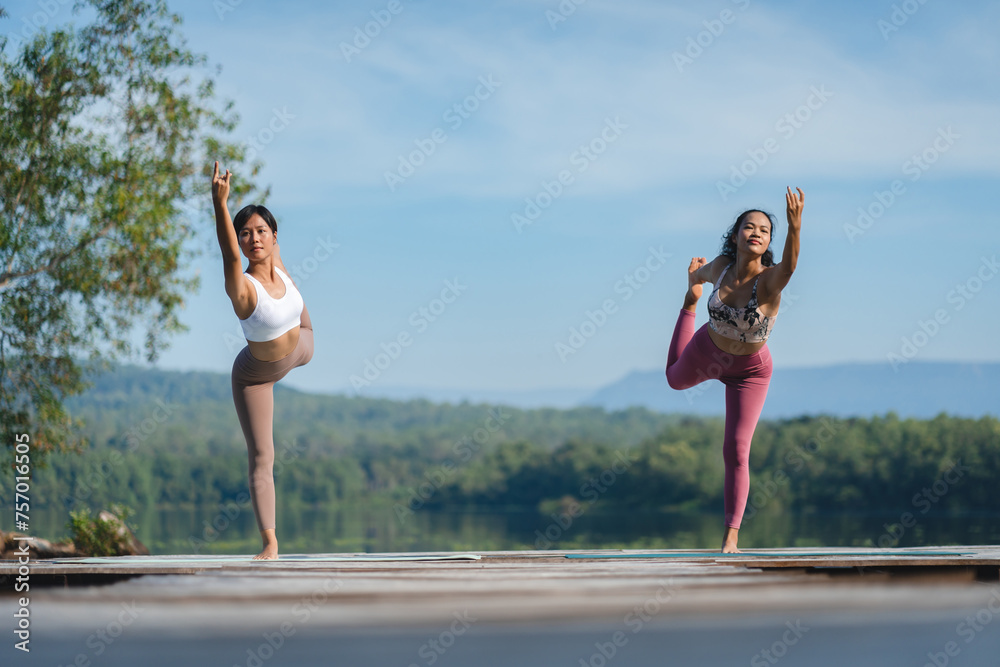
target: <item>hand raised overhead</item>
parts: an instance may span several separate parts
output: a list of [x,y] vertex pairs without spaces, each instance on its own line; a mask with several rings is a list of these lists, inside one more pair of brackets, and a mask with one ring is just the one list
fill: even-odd
[[786,214],[789,225],[797,229],[801,227],[801,218],[804,205],[804,193],[800,188],[796,188],[798,195],[792,192],[789,186],[786,193],[786,203],[787,207]]
[[214,167],[214,172],[212,178],[212,191],[213,201],[215,204],[226,203],[230,188],[230,184],[231,172],[227,169],[224,175],[220,176],[219,169],[219,162],[215,160]]

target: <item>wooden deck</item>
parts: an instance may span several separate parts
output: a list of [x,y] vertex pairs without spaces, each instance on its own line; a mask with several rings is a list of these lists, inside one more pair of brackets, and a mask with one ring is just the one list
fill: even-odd
[[[781,664],[922,665],[951,641],[962,642],[955,628],[976,617],[982,627],[962,649],[965,664],[995,664],[1000,648],[1000,546],[972,546],[875,551],[868,549],[763,549],[735,555],[686,551],[480,552],[475,559],[413,560],[414,556],[457,556],[453,554],[341,554],[288,556],[269,563],[234,557],[154,556],[99,560],[38,561],[31,564],[31,609],[38,654],[55,664],[71,664],[78,654],[96,662],[94,632],[106,628],[122,635],[100,660],[100,664],[177,664],[178,656],[203,656],[190,664],[257,665],[252,655],[264,637],[286,637],[289,645],[263,664],[477,664],[608,664],[600,650],[630,652],[619,664],[664,664],[664,651],[691,659],[668,664],[745,664],[803,623],[801,644],[784,646],[790,657]],[[439,637],[456,645],[446,653],[420,654],[429,641]],[[0,616],[11,619],[17,598],[0,595]],[[16,563],[0,561],[0,579],[16,573]],[[485,659],[483,651],[503,649],[505,659]],[[331,649],[354,660],[329,662]],[[727,645],[711,637],[736,637]]]
[[[247,575],[339,571],[394,569],[405,563],[419,563],[416,568],[440,568],[442,564],[485,567],[499,565],[533,566],[555,573],[557,569],[580,567],[584,563],[613,563],[624,570],[638,568],[628,562],[684,564],[689,567],[701,568],[706,574],[737,568],[748,570],[795,569],[822,571],[834,569],[853,569],[860,573],[867,569],[903,572],[911,568],[930,571],[967,570],[983,581],[996,580],[1000,567],[1000,546],[969,546],[873,550],[864,548],[772,549],[747,550],[739,554],[727,554],[706,550],[581,550],[559,551],[508,551],[469,553],[450,552],[365,554],[286,554],[276,561],[254,561],[249,556],[183,555],[53,559],[33,561],[31,574],[42,580],[50,578],[64,585],[73,585],[78,577],[89,582],[104,576],[110,581],[123,577],[156,574],[242,573]],[[12,561],[0,561],[0,577],[17,573],[17,564]]]

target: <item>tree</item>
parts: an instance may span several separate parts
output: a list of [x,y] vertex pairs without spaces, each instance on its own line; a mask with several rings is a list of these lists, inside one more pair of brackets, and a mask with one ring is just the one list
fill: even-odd
[[[261,163],[246,164],[246,147],[226,140],[239,121],[231,102],[219,102],[205,57],[189,51],[179,31],[180,17],[169,12],[164,0],[80,0],[75,8],[91,7],[95,18],[88,26],[41,32],[20,45],[20,52],[8,57],[4,38],[0,42],[0,440],[11,448],[18,433],[30,435],[36,464],[53,450],[80,448],[79,430],[63,406],[64,398],[86,389],[89,371],[140,353],[153,362],[170,335],[185,329],[178,318],[185,294],[198,283],[186,268],[196,219],[209,219],[208,167],[215,158],[242,177],[232,193],[237,201],[253,193],[266,198],[253,183]],[[135,345],[136,336],[144,334],[144,345]]]

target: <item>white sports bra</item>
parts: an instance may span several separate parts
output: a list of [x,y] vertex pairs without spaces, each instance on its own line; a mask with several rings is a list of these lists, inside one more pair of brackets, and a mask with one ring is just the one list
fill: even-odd
[[253,342],[264,342],[274,340],[283,334],[300,325],[300,318],[304,305],[302,296],[288,277],[275,266],[275,272],[282,280],[285,286],[285,294],[277,300],[270,295],[259,281],[248,273],[244,274],[256,288],[257,302],[255,309],[248,318],[239,320],[246,339]]

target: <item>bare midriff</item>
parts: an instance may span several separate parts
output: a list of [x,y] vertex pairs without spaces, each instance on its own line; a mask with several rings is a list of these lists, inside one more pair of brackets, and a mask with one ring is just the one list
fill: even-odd
[[281,335],[277,338],[269,341],[247,341],[251,355],[256,359],[262,361],[276,361],[283,358],[292,352],[298,343],[300,328],[301,327],[297,326]]
[[709,325],[708,332],[710,337],[714,344],[721,350],[730,354],[738,356],[743,356],[753,354],[765,346],[766,342],[745,342],[739,341],[725,337],[717,333]]

